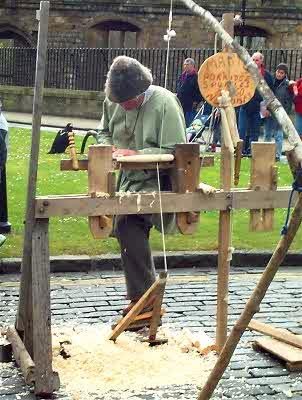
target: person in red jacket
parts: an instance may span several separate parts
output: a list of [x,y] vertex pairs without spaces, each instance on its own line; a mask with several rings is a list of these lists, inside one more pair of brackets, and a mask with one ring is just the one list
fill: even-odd
[[302,141],[302,78],[301,78],[297,80],[296,84],[293,85],[294,100],[295,110],[296,115],[295,118],[295,124],[297,131],[300,136],[300,137]]

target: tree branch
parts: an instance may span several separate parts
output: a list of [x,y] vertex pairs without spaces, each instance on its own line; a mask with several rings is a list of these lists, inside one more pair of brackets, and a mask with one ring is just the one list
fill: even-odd
[[255,65],[246,49],[234,40],[223,28],[216,18],[208,11],[201,7],[191,0],[181,0],[193,13],[199,15],[207,24],[218,35],[225,45],[232,49],[240,58],[251,75],[257,86],[258,91],[266,102],[268,108],[275,117],[283,130],[284,138],[288,140],[290,150],[294,150],[295,153],[300,165],[302,165],[302,142],[291,120],[281,104],[269,87]]

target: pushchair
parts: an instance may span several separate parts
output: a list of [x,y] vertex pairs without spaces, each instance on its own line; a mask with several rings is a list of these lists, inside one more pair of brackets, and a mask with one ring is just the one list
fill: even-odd
[[[201,107],[194,118],[190,126],[186,130],[187,142],[197,142],[201,144],[209,146],[210,142],[212,139],[212,131],[207,139],[205,136],[205,131],[209,129],[214,130],[214,142],[220,141],[220,137],[216,137],[219,135],[218,129],[219,131],[220,118],[217,114],[218,109],[209,105],[206,101]],[[213,118],[212,125],[211,122],[212,117]]]

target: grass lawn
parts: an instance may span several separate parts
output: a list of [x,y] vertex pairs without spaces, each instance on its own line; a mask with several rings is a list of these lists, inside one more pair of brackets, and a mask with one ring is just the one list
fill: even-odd
[[[7,169],[8,177],[9,219],[12,224],[12,234],[8,235],[5,245],[0,248],[0,257],[20,257],[22,253],[23,229],[23,223],[25,211],[27,176],[30,148],[30,130],[11,127],[10,132],[9,159]],[[50,250],[52,255],[73,254],[82,254],[95,255],[112,252],[118,252],[118,245],[114,238],[97,241],[92,238],[88,228],[87,219],[83,218],[65,217],[67,218],[51,218],[50,223]],[[55,134],[43,131],[41,136],[40,158],[38,173],[38,184],[37,195],[58,194],[87,193],[87,171],[71,172],[61,172],[59,168],[60,155],[47,155]],[[275,228],[273,232],[261,233],[249,232],[249,210],[234,211],[233,228],[233,246],[237,249],[273,249],[280,238],[280,230],[285,220],[286,210],[276,210],[275,219]],[[201,216],[201,223],[197,233],[190,236],[178,235],[166,236],[166,246],[168,251],[178,250],[179,251],[217,250],[218,212],[203,212]],[[202,180],[219,188],[219,156],[217,156],[215,167],[202,169]],[[290,186],[293,181],[287,164],[279,164],[279,186]],[[250,159],[243,159],[240,186],[247,187],[249,179]],[[161,235],[153,229],[151,238],[152,250],[162,250]],[[300,230],[291,248],[291,250],[300,250],[302,242],[301,231]],[[76,138],[77,148],[79,149],[81,138]]]

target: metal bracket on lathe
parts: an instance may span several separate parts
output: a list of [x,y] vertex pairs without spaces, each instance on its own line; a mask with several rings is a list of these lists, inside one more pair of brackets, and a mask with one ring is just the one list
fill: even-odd
[[[252,154],[251,167],[250,189],[257,191],[262,191],[277,190],[278,168],[275,164],[275,143],[262,143],[256,142],[251,145]],[[272,231],[274,222],[274,208],[270,209],[250,209],[250,231]]]

